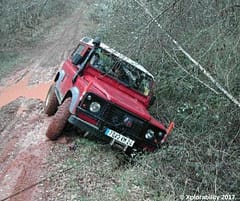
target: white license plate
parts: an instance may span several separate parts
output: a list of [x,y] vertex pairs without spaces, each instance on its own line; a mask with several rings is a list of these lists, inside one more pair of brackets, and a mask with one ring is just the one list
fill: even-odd
[[106,135],[125,145],[132,147],[134,145],[135,141],[134,141],[129,138],[124,136],[113,130],[107,128],[105,132],[105,136]]

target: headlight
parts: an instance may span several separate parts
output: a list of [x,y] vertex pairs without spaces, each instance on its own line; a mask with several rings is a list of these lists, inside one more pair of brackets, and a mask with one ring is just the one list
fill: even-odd
[[162,138],[164,135],[164,133],[160,131],[158,134],[159,138]]
[[89,110],[94,113],[98,113],[100,111],[101,107],[101,105],[97,102],[92,102],[89,107]]
[[92,96],[90,95],[88,95],[87,98],[87,100],[91,101],[92,100]]
[[145,135],[145,138],[149,140],[151,140],[154,136],[154,131],[150,129],[148,129]]

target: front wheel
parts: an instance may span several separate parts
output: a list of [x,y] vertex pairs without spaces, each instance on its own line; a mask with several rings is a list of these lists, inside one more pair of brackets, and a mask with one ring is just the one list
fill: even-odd
[[51,140],[56,140],[62,133],[64,129],[66,124],[67,124],[68,118],[70,117],[70,113],[69,109],[71,102],[71,98],[67,98],[63,103],[63,104],[59,106],[57,111],[53,117],[51,118],[50,123],[46,132],[46,136]]
[[55,84],[56,83],[52,84],[48,91],[47,96],[45,100],[45,105],[44,112],[49,116],[50,116],[54,115],[57,110],[58,105],[58,101],[55,93]]

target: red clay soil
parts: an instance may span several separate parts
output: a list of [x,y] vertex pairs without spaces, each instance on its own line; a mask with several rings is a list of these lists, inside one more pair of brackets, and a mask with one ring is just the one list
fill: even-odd
[[[20,98],[8,105],[3,107],[0,112],[1,116],[0,122],[4,120],[8,122],[1,129],[1,142],[0,149],[1,153],[0,158],[0,201],[20,191],[39,180],[41,175],[47,174],[43,170],[45,169],[44,166],[47,162],[47,155],[50,145],[44,135],[47,124],[47,117],[42,113],[43,103],[39,100]],[[33,200],[32,197],[37,190],[37,186],[36,186],[8,200]]]
[[[81,6],[56,28],[55,26],[52,31],[36,48],[31,51],[32,59],[27,62],[16,67],[18,70],[22,66],[26,66],[22,70],[14,72],[9,76],[0,80],[0,201],[6,200],[9,201],[26,201],[49,200],[44,191],[45,187],[41,187],[42,183],[34,185],[48,176],[51,165],[48,158],[54,143],[48,140],[45,135],[49,118],[43,113],[43,101],[54,76],[61,63],[78,43],[79,39],[85,35],[83,31],[89,29],[93,22],[88,22],[85,13],[87,9],[83,9],[88,6],[93,1],[83,1]],[[19,192],[21,193],[13,195]]]

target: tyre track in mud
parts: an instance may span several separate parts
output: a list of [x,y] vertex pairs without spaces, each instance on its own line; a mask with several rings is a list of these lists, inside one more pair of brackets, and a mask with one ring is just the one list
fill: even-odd
[[[3,200],[9,196],[30,186],[41,178],[47,176],[49,167],[51,166],[47,160],[48,155],[51,150],[53,143],[47,139],[44,135],[46,131],[48,123],[48,118],[43,112],[43,101],[36,97],[31,97],[21,93],[22,87],[19,91],[19,99],[16,94],[16,100],[0,108],[0,160],[0,200]],[[78,42],[81,37],[85,35],[84,31],[89,29],[89,23],[86,14],[85,7],[90,5],[91,1],[85,1],[63,22],[58,25],[50,33],[42,43],[37,46],[32,52],[32,59],[26,63],[21,65],[26,67],[9,77],[2,79],[0,83],[0,101],[2,96],[7,96],[4,92],[5,89],[8,93],[12,92],[7,90],[12,86],[18,87],[18,83],[24,80],[26,83],[26,91],[31,87],[35,87],[35,90],[42,94],[46,94],[47,91],[37,87],[44,83],[49,84],[58,69],[60,64],[68,55],[73,48]],[[45,197],[44,188],[41,188],[39,184],[7,200],[9,201],[20,200],[31,201]]]

